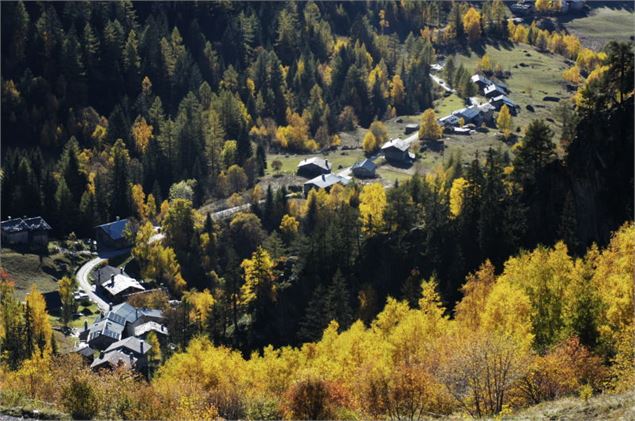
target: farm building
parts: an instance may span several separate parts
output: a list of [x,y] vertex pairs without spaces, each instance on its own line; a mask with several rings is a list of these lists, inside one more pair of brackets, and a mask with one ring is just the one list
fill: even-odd
[[368,159],[364,159],[357,162],[352,166],[352,174],[357,178],[373,178],[376,176],[375,169],[376,171],[376,166],[372,160]]
[[3,243],[8,245],[17,244],[27,244],[31,246],[46,246],[48,243],[48,232],[52,229],[48,223],[40,216],[29,218],[10,218],[0,223],[1,229],[1,238]]
[[439,124],[443,126],[445,128],[452,127],[458,125],[460,121],[460,118],[453,114],[443,117],[438,120]]
[[506,105],[509,109],[510,113],[513,115],[517,115],[519,106],[515,103],[508,97],[504,95],[500,95],[500,96],[490,99],[489,103],[493,106],[496,111],[500,111],[503,105]]
[[312,157],[301,161],[297,167],[297,175],[302,176],[308,178],[313,178],[323,174],[327,174],[331,172],[331,166],[328,160],[318,157]]
[[390,141],[385,143],[381,148],[382,153],[383,153],[386,160],[391,163],[401,165],[408,165],[412,163],[415,158],[414,154],[409,152],[409,143],[399,138],[395,138]]
[[304,193],[306,197],[311,189],[325,189],[326,191],[330,191],[331,187],[336,184],[348,185],[351,181],[350,178],[345,177],[335,174],[330,173],[320,175],[304,183]]
[[132,246],[130,240],[125,236],[125,231],[128,225],[128,219],[118,219],[118,220],[95,227],[95,232],[97,244],[99,249],[120,249]]

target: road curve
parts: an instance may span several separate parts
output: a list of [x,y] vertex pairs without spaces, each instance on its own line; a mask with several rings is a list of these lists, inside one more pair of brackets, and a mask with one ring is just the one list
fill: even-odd
[[86,263],[77,271],[76,276],[79,286],[88,296],[91,301],[96,304],[101,312],[104,313],[109,310],[109,304],[99,297],[94,291],[88,278],[90,273],[101,263],[107,260],[107,259],[100,257],[96,257]]

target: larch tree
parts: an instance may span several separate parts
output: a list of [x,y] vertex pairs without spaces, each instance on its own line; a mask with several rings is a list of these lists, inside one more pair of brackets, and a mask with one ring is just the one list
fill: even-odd
[[462,18],[463,26],[468,37],[468,41],[472,44],[476,43],[480,40],[481,34],[481,28],[480,21],[481,17],[479,12],[475,8],[471,7],[465,13]]
[[74,277],[64,276],[58,283],[58,287],[61,301],[62,305],[62,320],[65,326],[67,326],[71,319],[77,308],[77,304],[74,295],[74,293],[77,288],[77,284]]
[[419,131],[419,138],[431,140],[435,140],[441,138],[443,132],[442,128],[437,121],[436,115],[433,109],[429,108],[422,113]]
[[502,131],[504,139],[509,139],[512,129],[512,118],[511,114],[507,105],[503,105],[501,108],[496,120],[498,128]]
[[384,226],[384,215],[387,205],[386,193],[384,187],[378,183],[371,183],[364,186],[359,197],[360,202],[359,206],[360,214],[360,219],[365,233],[372,235],[382,230]]

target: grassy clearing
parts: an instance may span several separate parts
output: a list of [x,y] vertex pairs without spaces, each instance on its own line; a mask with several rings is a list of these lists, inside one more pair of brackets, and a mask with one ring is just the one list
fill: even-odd
[[635,16],[631,5],[630,9],[615,7],[603,7],[593,8],[587,16],[575,19],[564,23],[566,29],[580,38],[582,42],[586,47],[598,50],[602,48],[606,43],[612,40],[621,41],[628,41],[634,34],[634,24]]
[[438,117],[442,117],[446,116],[459,109],[465,107],[464,102],[465,101],[455,94],[448,95],[450,96],[440,98],[434,102],[434,109]]
[[328,153],[319,153],[302,155],[296,154],[269,154],[267,158],[268,164],[266,175],[272,175],[274,172],[271,163],[278,159],[282,163],[282,167],[279,173],[286,174],[295,174],[297,169],[297,164],[304,159],[314,156],[320,156],[330,161],[334,172],[342,168],[348,167],[364,157],[363,151],[360,149],[354,149],[350,150],[342,150],[332,151]]
[[33,284],[43,293],[50,292],[58,289],[56,279],[59,279],[67,269],[70,270],[70,261],[60,254],[48,256],[43,256],[31,253],[23,253],[7,248],[2,248],[0,255],[0,262],[15,283],[16,294],[19,299],[24,299]]
[[635,419],[635,392],[631,391],[626,393],[617,395],[605,394],[599,395],[586,400],[578,398],[566,398],[554,401],[541,403],[541,404],[531,407],[509,417],[503,417],[503,419],[522,419],[535,420],[539,419],[560,420],[620,420]]

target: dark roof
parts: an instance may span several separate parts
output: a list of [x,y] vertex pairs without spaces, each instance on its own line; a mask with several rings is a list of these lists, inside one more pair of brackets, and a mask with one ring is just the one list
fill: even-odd
[[[139,354],[146,354],[152,346],[142,339],[131,336],[113,343],[106,348],[105,353],[118,350],[124,351],[128,351]],[[140,351],[143,343],[143,352]]]
[[17,232],[28,231],[49,230],[53,229],[42,217],[38,216],[37,217],[25,218],[16,218],[7,220],[0,223],[2,231],[10,233]]
[[476,117],[480,114],[480,110],[476,107],[472,106],[472,107],[465,108],[456,112],[456,115],[463,117],[465,119],[472,119]]
[[126,368],[132,368],[136,363],[137,359],[133,356],[117,350],[109,352],[98,358],[93,361],[90,368],[96,368],[101,366],[107,364],[113,367],[117,367],[120,363]]
[[484,90],[484,92],[486,95],[490,93],[495,92],[500,94],[503,95],[507,93],[504,88],[496,84],[491,84],[487,86],[486,86]]
[[370,171],[375,171],[376,167],[376,166],[372,160],[368,159],[364,159],[362,160],[357,162],[352,166],[352,170],[354,170],[358,168],[362,168],[367,170]]
[[75,351],[77,352],[77,353],[85,357],[92,357],[95,352],[96,351],[89,346],[86,346]]
[[508,97],[504,95],[501,95],[490,99],[490,102],[502,102],[507,105],[512,107],[516,107],[517,105]]
[[102,230],[113,240],[118,240],[123,238],[125,230],[128,220],[126,219],[123,219],[100,225],[96,227]]

